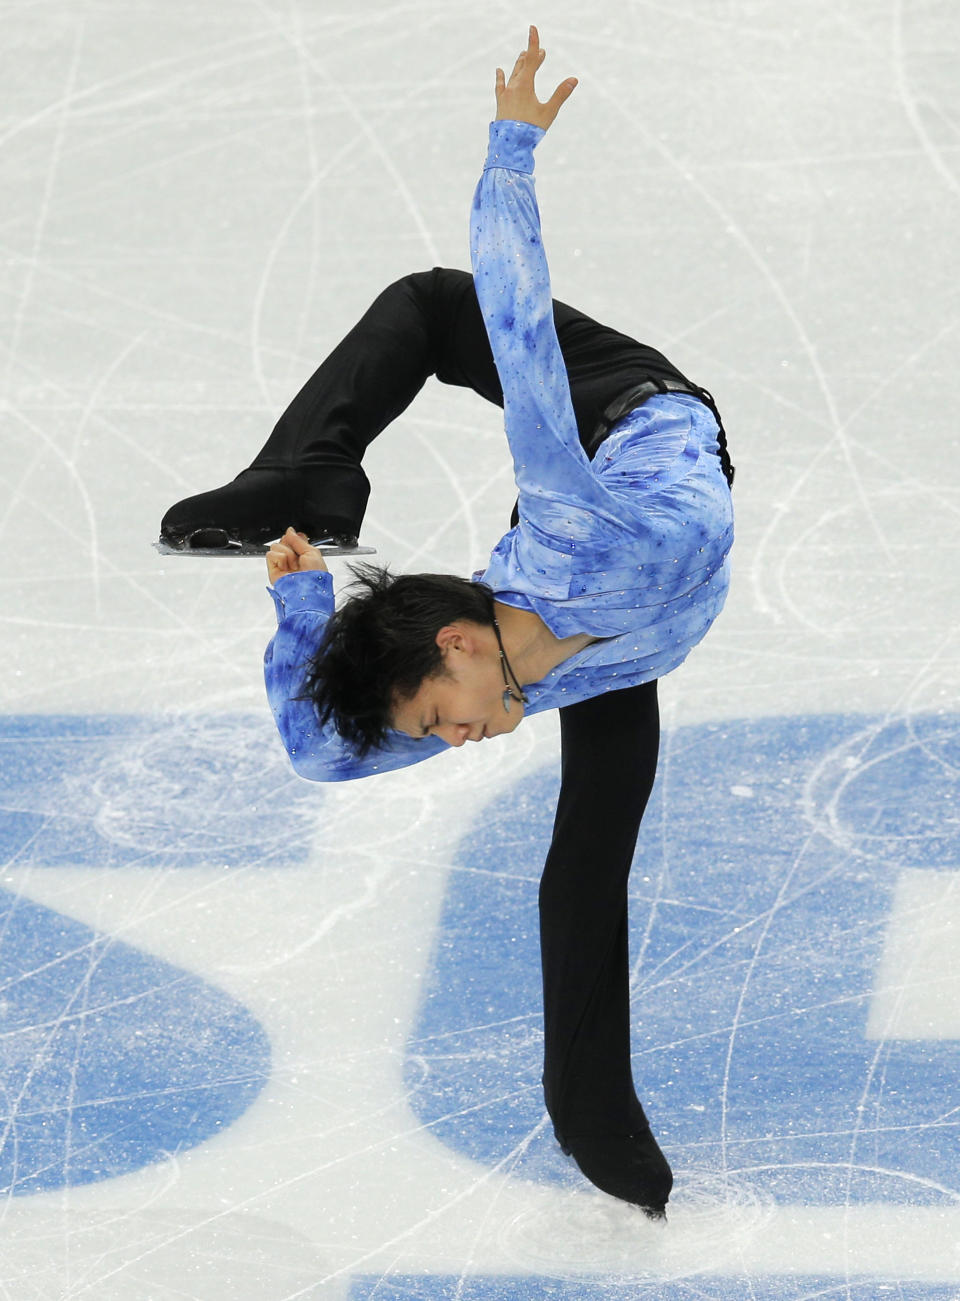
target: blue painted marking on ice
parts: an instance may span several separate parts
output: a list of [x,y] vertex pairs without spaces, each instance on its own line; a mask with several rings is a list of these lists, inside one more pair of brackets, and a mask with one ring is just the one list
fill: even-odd
[[220,1132],[246,1110],[265,1084],[270,1068],[270,1046],[260,1024],[237,1001],[198,978],[41,906],[0,890],[0,1185],[4,1194],[18,1195],[92,1182],[124,1174],[194,1146]]
[[[714,1187],[717,1176],[783,1202],[954,1204],[960,1199],[957,1154],[960,1045],[955,1042],[868,1042],[863,1032],[896,879],[903,868],[958,870],[960,859],[956,772],[960,769],[960,719],[930,715],[892,723],[856,716],[761,719],[683,728],[665,736],[657,785],[642,829],[631,881],[631,953],[634,964],[633,1061],[638,1091],[678,1178],[676,1196],[702,1176]],[[449,1146],[485,1163],[501,1162],[521,1176],[582,1187],[582,1178],[557,1149],[548,1127],[533,1134],[543,1115],[540,1083],[542,1036],[537,928],[537,883],[549,840],[559,776],[554,768],[536,773],[512,792],[507,817],[499,796],[461,841],[460,871],[452,871],[426,991],[408,1048],[407,1076],[411,1104],[424,1125]]]
[[[262,1027],[242,1005],[199,978],[9,892],[0,892],[0,1173],[5,1192],[16,1195],[110,1178],[142,1167],[213,1137],[242,1114],[264,1086],[270,1067],[270,1047]],[[314,833],[318,795],[293,776],[268,717],[229,716],[169,718],[101,715],[0,718],[0,850],[8,867],[277,867],[306,860]]]
[[755,1277],[711,1278],[699,1275],[687,1282],[629,1280],[628,1289],[616,1280],[596,1281],[590,1279],[562,1280],[532,1276],[474,1276],[413,1276],[355,1277],[347,1301],[622,1301],[649,1298],[659,1301],[792,1301],[910,1301],[957,1301],[956,1286],[919,1283],[890,1283],[874,1280],[845,1280],[790,1277]]
[[294,775],[268,715],[224,715],[167,717],[127,715],[67,716],[16,716],[0,718],[0,855],[6,863],[21,866],[166,867],[277,867],[305,862],[315,835],[317,813],[323,802],[322,787],[305,783]]

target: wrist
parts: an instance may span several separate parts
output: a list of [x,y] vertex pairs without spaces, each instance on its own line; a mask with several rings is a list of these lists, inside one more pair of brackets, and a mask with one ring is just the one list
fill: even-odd
[[490,123],[488,152],[483,170],[496,167],[532,174],[534,170],[533,151],[546,133],[546,128],[515,118],[498,118]]

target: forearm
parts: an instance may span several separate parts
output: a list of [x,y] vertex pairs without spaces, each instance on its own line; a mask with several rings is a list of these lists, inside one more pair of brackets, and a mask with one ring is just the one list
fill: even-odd
[[[531,443],[542,447],[549,440],[552,456],[582,466],[583,462],[566,371],[554,323],[551,282],[541,234],[540,218],[533,180],[533,149],[545,132],[529,124],[509,121],[491,123],[489,153],[474,195],[470,222],[471,260],[475,286],[504,394],[504,415],[519,487],[528,463]],[[559,486],[565,482],[562,464],[554,467]],[[538,475],[538,486],[550,486]]]

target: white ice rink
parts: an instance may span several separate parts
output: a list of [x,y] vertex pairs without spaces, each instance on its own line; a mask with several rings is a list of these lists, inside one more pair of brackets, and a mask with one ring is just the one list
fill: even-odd
[[[8,0],[2,11],[3,498],[3,673],[0,924],[0,1296],[5,1301],[524,1301],[538,1299],[957,1301],[960,1296],[960,719],[957,382],[960,189],[960,8],[949,0],[543,0],[539,6],[452,0]],[[540,94],[574,73],[581,83],[536,154],[538,191],[555,296],[659,348],[717,398],[737,468],[734,585],[727,608],[702,646],[662,686],[663,760],[633,873],[634,1067],[638,1088],[677,1177],[666,1230],[591,1189],[553,1145],[541,1108],[536,889],[559,771],[556,716],[397,774],[324,788],[291,773],[263,698],[260,660],[275,619],[259,560],[161,559],[150,547],[171,502],[227,481],[251,460],[294,392],[387,283],[415,269],[469,265],[467,218],[493,112],[494,68],[511,65],[533,21],[548,53]],[[467,573],[484,565],[514,502],[499,410],[433,380],[366,458],[374,490],[362,538],[397,570]]]

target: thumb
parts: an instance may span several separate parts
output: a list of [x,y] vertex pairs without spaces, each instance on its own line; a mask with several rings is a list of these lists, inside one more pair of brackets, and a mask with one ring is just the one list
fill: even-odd
[[548,104],[556,113],[562,105],[570,96],[578,84],[578,78],[572,77],[560,83]]

